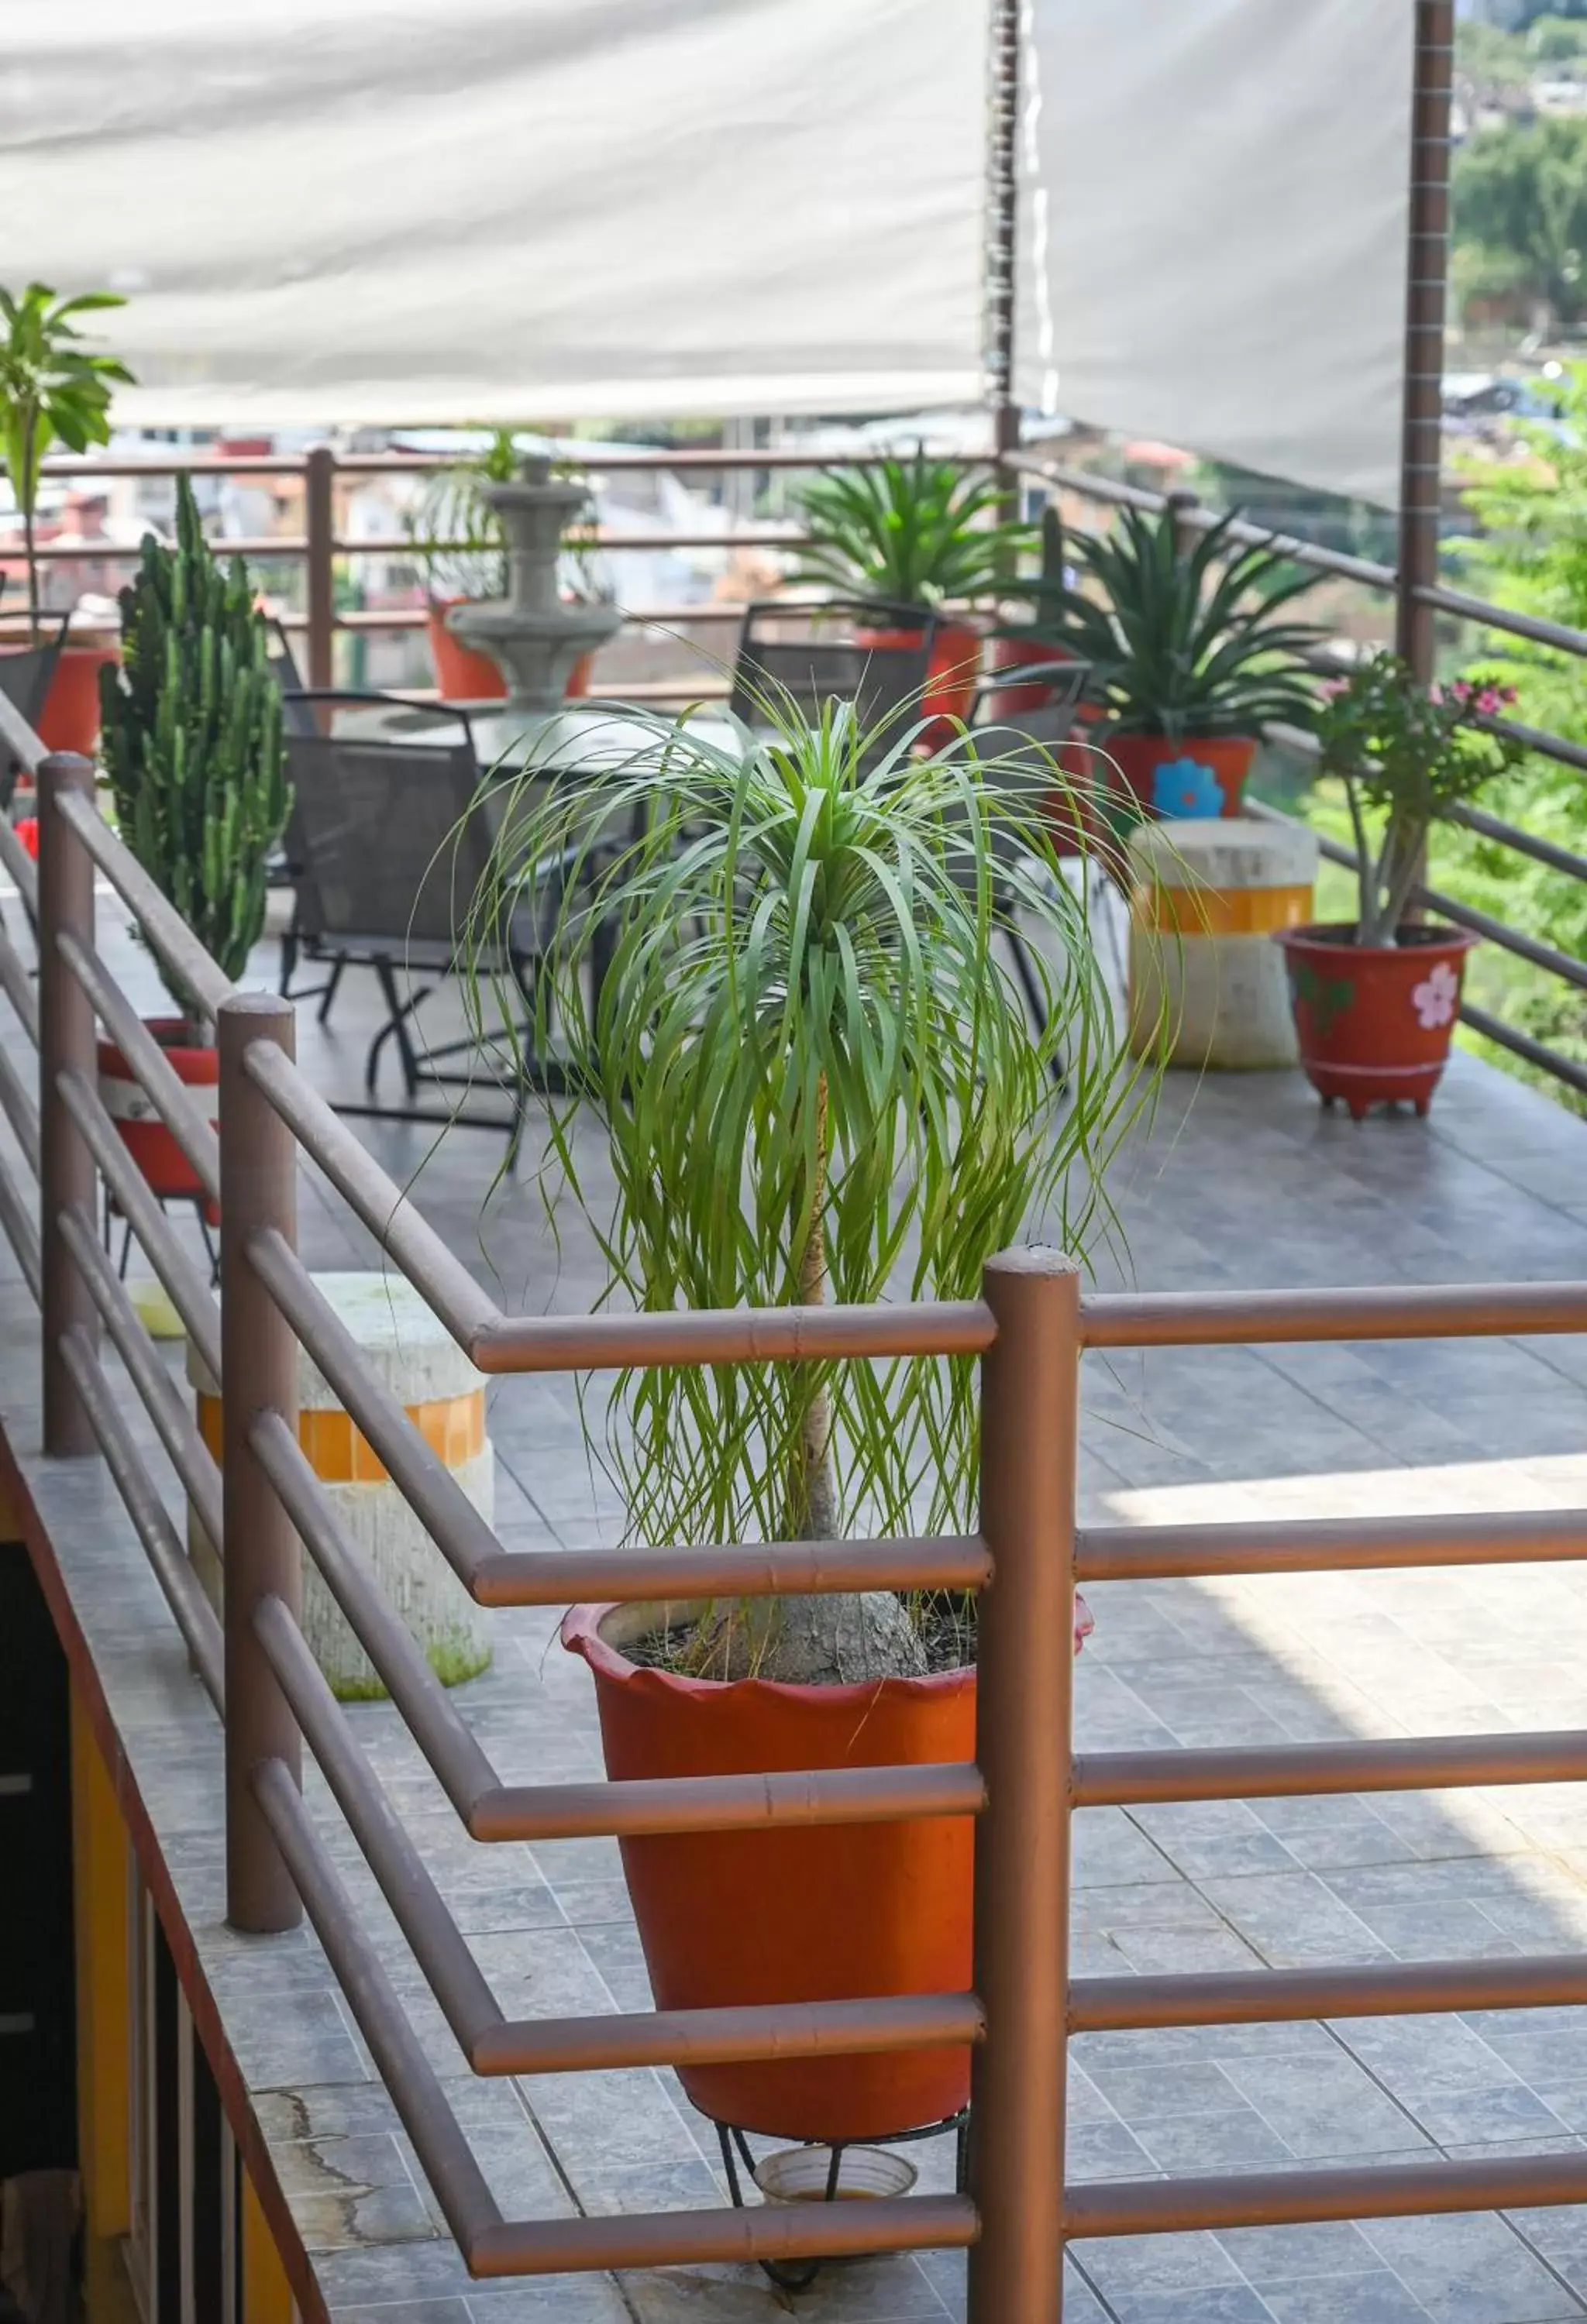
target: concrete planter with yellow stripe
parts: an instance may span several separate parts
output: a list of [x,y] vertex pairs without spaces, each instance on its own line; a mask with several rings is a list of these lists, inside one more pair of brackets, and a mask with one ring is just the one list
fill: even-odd
[[[299,1351],[300,1442],[378,1586],[447,1684],[474,1676],[492,1659],[488,1618],[471,1600],[306,1351]],[[358,1343],[371,1373],[406,1407],[409,1416],[488,1523],[494,1519],[494,1456],[486,1434],[484,1380],[413,1290],[394,1274],[317,1274],[316,1284]],[[380,1695],[384,1690],[309,1558],[304,1557],[303,1627],[305,1636],[334,1692],[344,1700]],[[196,1391],[200,1431],[217,1460],[221,1457],[222,1412],[216,1386],[189,1343],[187,1375]],[[213,1601],[218,1602],[221,1572],[212,1545],[189,1510],[189,1551]]]
[[1295,1065],[1298,1053],[1282,958],[1271,936],[1311,920],[1318,846],[1313,834],[1296,826],[1241,817],[1142,824],[1131,835],[1130,1019],[1132,1042],[1140,1050],[1155,1049],[1164,1015],[1172,1031],[1172,1065],[1194,1068],[1260,1068]]

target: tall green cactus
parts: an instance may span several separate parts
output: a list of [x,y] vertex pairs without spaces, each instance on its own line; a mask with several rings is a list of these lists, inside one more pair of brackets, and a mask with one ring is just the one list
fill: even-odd
[[[239,976],[264,924],[267,861],[282,831],[290,807],[280,688],[266,665],[266,628],[242,559],[222,571],[205,540],[189,482],[179,479],[176,548],[169,549],[146,534],[137,579],[120,593],[123,666],[101,672],[103,751],[121,835],[227,977]],[[187,1018],[196,1016],[192,998],[167,975],[168,988]]]

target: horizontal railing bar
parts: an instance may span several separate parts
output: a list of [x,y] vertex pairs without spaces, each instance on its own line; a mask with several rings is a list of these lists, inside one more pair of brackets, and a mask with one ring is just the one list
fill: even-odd
[[1084,1978],[1072,1982],[1067,2021],[1071,2033],[1158,2029],[1168,2027],[1587,2005],[1587,1953],[1563,1956],[1413,1962],[1379,1966]]
[[244,1049],[244,1070],[291,1130],[301,1148],[339,1193],[461,1347],[469,1351],[475,1338],[499,1320],[499,1311],[446,1243],[277,1044],[257,1039]]
[[979,1300],[889,1305],[789,1306],[529,1318],[498,1317],[468,1350],[476,1366],[488,1372],[537,1372],[743,1362],[854,1360],[984,1353],[996,1333],[990,1309]]
[[212,1021],[221,1004],[235,989],[182,920],[180,914],[99,814],[89,796],[64,790],[58,798],[58,808],[117,893],[133,911],[150,945]]
[[1587,632],[1518,611],[1499,607],[1467,593],[1440,586],[1422,586],[1414,592],[1417,601],[1442,612],[1457,615],[1575,656],[1587,656]]
[[108,1469],[202,1683],[217,1712],[224,1718],[224,1655],[221,1628],[158,1491],[120,1415],[109,1383],[86,1334],[78,1329],[62,1335],[61,1354],[79,1395]]
[[1076,1578],[1092,1582],[1201,1576],[1579,1560],[1587,1559],[1587,1510],[1529,1510],[1508,1513],[1226,1523],[1085,1527],[1076,1536]]
[[1089,2183],[1067,2189],[1064,2200],[1064,2232],[1072,2238],[1189,2231],[1580,2204],[1587,2200],[1587,2154],[1404,2164],[1380,2163],[1330,2170],[1266,2172],[1152,2181]]
[[953,2047],[977,2043],[984,2034],[984,2014],[973,1993],[715,2007],[649,2013],[625,2013],[503,2023],[475,2041],[469,2058],[475,2072],[487,2076],[614,2070],[650,2066],[796,2060],[888,2053],[921,2047]]
[[254,1631],[308,1744],[466,2059],[483,2034],[501,2025],[503,2016],[489,1987],[411,1836],[355,1739],[346,1711],[334,1696],[291,1611],[280,1597],[265,1596],[254,1607]]
[[[1446,810],[1446,819],[1575,879],[1587,881],[1587,857],[1535,835],[1475,807],[1457,805]],[[1587,768],[1587,750],[1582,752],[1582,768]]]
[[171,479],[182,475],[302,475],[306,470],[303,454],[224,455],[196,453],[187,456],[147,459],[86,455],[56,454],[41,462],[39,473],[44,477],[92,477]]
[[1587,770],[1587,748],[1542,729],[1499,715],[1489,717],[1478,717],[1474,723],[1484,731],[1499,734],[1518,742],[1528,751],[1579,770]]
[[250,1443],[318,1571],[459,1817],[465,1820],[478,1797],[497,1788],[496,1771],[456,1708],[408,1628],[392,1609],[350,1539],[330,1497],[284,1419],[275,1412],[260,1414],[250,1429]]
[[4,1232],[20,1268],[24,1281],[35,1303],[42,1304],[42,1266],[41,1240],[36,1221],[7,1169],[0,1165],[0,1231]]
[[[690,470],[722,472],[879,466],[892,455],[863,450],[844,451],[774,447],[753,450],[689,447],[638,447],[587,451],[575,440],[566,455],[576,466],[595,473]],[[304,454],[235,455],[197,453],[184,458],[140,459],[56,454],[40,465],[44,477],[143,477],[167,479],[181,475],[304,475],[307,462]],[[382,451],[364,453],[336,452],[332,466],[338,475],[432,472],[463,465],[464,453]],[[964,467],[992,465],[991,453],[949,453],[943,456]]]
[[223,1541],[222,1489],[219,1468],[198,1432],[193,1415],[99,1242],[92,1222],[79,1209],[68,1209],[60,1213],[60,1230],[154,1429],[217,1557],[221,1555]]
[[[33,553],[41,563],[77,563],[136,565],[143,556],[142,541],[131,543],[97,538],[88,541],[54,540],[37,543]],[[309,544],[302,535],[231,536],[210,534],[207,543],[217,558],[224,563],[233,558],[299,559],[307,555]],[[150,524],[148,530],[159,539],[159,528]]]
[[1524,1059],[1571,1087],[1587,1095],[1587,1065],[1568,1057],[1529,1035],[1508,1024],[1470,1002],[1462,1001],[1460,1012],[1461,1021],[1469,1028]]
[[221,1378],[220,1320],[216,1297],[178,1241],[173,1229],[91,1085],[73,1069],[60,1075],[59,1094],[84,1138],[163,1288],[171,1298],[203,1365],[217,1383]]
[[466,2255],[472,2274],[483,2278],[804,2258],[837,2258],[916,2249],[967,2247],[976,2240],[979,2218],[968,2196],[924,2195],[893,2199],[867,2198],[826,2204],[758,2205],[748,2209],[616,2214],[506,2223],[476,2236]]
[[490,1842],[819,1826],[979,1814],[985,1804],[984,1784],[973,1763],[896,1766],[856,1766],[744,1775],[663,1777],[609,1783],[573,1783],[537,1786],[502,1786],[478,1803],[467,1823],[472,1838]]
[[31,1044],[36,1048],[39,1041],[39,1022],[37,995],[34,984],[16,948],[0,922],[0,990],[10,1001]]
[[248,1259],[304,1347],[384,1465],[391,1479],[466,1587],[471,1587],[475,1572],[502,1554],[499,1540],[453,1474],[421,1435],[395,1396],[374,1376],[362,1351],[296,1254],[277,1231],[253,1236],[247,1246]]
[[57,948],[60,956],[90,1001],[135,1076],[137,1082],[212,1201],[219,1200],[219,1148],[214,1123],[201,1113],[187,1085],[181,1083],[168,1057],[99,955],[64,929],[57,934]]
[[516,1554],[505,1553],[475,1574],[473,1595],[484,1606],[559,1606],[577,1600],[698,1602],[714,1599],[877,1591],[964,1591],[983,1588],[992,1572],[990,1556],[979,1536],[934,1536],[916,1539],[796,1542],[675,1550],[654,1548]]
[[253,1777],[254,1794],[345,1997],[457,2245],[466,2260],[481,2235],[501,2223],[501,2214],[466,2139],[343,1884],[317,1833],[284,1763],[273,1757],[256,1766]]
[[[802,547],[809,540],[807,528],[790,522],[785,525],[775,522],[724,531],[668,528],[644,533],[595,528],[580,536],[580,546],[593,549],[625,550],[686,548]],[[479,553],[479,544],[458,540],[416,541],[402,534],[335,539],[331,545],[333,554],[345,558],[378,555],[415,558],[432,554]],[[307,543],[287,543],[288,554],[306,554]],[[258,544],[253,544],[247,553],[263,554]],[[428,608],[420,607],[420,614],[428,618]]]
[[1158,1802],[1324,1795],[1358,1791],[1398,1791],[1587,1780],[1587,1729],[1513,1735],[1407,1738],[1261,1747],[1221,1747],[1076,1755],[1071,1796],[1075,1806],[1127,1805]]
[[41,1169],[40,1123],[37,1104],[17,1073],[4,1047],[0,1047],[0,1109],[9,1122],[23,1157],[36,1180]]
[[[7,816],[0,815],[0,866],[9,872],[29,913],[36,917],[38,903],[38,877],[36,862],[23,846]],[[15,737],[19,727],[21,734],[32,736],[32,730],[20,721],[20,715],[13,713],[9,727],[4,714],[11,709],[5,696],[0,692],[0,738],[14,754],[29,763]],[[31,765],[35,772],[45,753],[36,736],[32,738],[38,748]]]
[[1090,1295],[1082,1302],[1082,1336],[1088,1347],[1140,1347],[1508,1336],[1587,1332],[1587,1283],[1492,1284],[1369,1286],[1321,1290]]
[[1412,901],[1432,910],[1457,927],[1475,933],[1517,957],[1522,958],[1582,990],[1587,990],[1587,964],[1436,889],[1423,887],[1413,891]]

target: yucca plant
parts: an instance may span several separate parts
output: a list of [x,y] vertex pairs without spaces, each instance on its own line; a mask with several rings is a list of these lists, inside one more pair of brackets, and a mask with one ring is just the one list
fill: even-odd
[[1002,488],[991,475],[971,476],[955,462],[928,457],[920,447],[909,459],[890,457],[875,465],[822,474],[803,486],[795,497],[809,534],[791,577],[891,608],[935,608],[946,602],[972,601],[993,592],[1033,538],[1032,528],[1001,519]]
[[1315,585],[1315,576],[1296,573],[1284,557],[1266,546],[1238,547],[1230,538],[1236,513],[1226,514],[1186,548],[1170,509],[1153,518],[1126,508],[1113,536],[1074,539],[1075,563],[1101,595],[1065,586],[1049,602],[1067,612],[1069,645],[1093,669],[1087,692],[1111,713],[1118,732],[1180,741],[1224,735],[1256,735],[1269,722],[1309,728],[1315,721],[1318,696],[1306,659],[1324,643],[1325,632],[1287,617],[1286,609]]
[[[924,761],[912,753],[919,728],[867,736],[838,703],[810,722],[781,698],[761,706],[768,730],[720,747],[686,724],[662,724],[600,794],[531,766],[506,790],[494,872],[475,903],[476,964],[508,912],[527,908],[548,922],[531,1031],[541,1055],[561,1041],[572,1095],[550,1105],[544,1183],[552,1203],[570,1194],[593,1230],[607,1267],[604,1302],[643,1310],[975,1296],[986,1258],[1034,1231],[1082,1252],[1108,1222],[1103,1167],[1150,1074],[1123,1056],[1093,950],[1083,886],[1062,877],[1028,763],[979,756],[973,741]],[[978,1405],[969,1361],[659,1369],[617,1378],[596,1439],[622,1488],[634,1539],[660,1544],[835,1536],[855,1523],[882,1532],[968,1526],[975,1497]],[[744,1657],[778,1676],[852,1674],[876,1648],[918,1668],[920,1609],[812,1598],[699,1626],[690,1652],[715,1675],[741,1674]],[[1004,949],[1016,913],[1040,981],[1043,1022],[1031,1022]],[[466,981],[480,1036],[512,1009],[478,964]],[[581,1123],[601,1122],[615,1192],[587,1173]],[[586,973],[602,926],[613,954],[592,1011]]]
[[[103,750],[119,833],[227,977],[239,976],[264,924],[267,862],[284,827],[289,807],[280,687],[267,666],[267,630],[242,558],[222,570],[206,540],[189,481],[178,481],[177,541],[173,549],[145,535],[137,578],[120,593],[124,664],[100,672]],[[173,999],[203,1041],[205,1023],[189,995],[162,970]]]

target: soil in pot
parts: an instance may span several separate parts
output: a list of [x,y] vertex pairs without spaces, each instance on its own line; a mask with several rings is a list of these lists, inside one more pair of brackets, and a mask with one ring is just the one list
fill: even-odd
[[[934,1819],[907,1822],[659,1837],[622,1842],[624,1868],[660,2009],[964,1990],[971,1984],[973,1820]],[[660,1608],[576,1607],[562,1626],[562,1643],[592,1668],[607,1771],[613,1780],[858,1766],[964,1762],[974,1757],[975,1673],[972,1667],[837,1686],[697,1679],[634,1661],[623,1649],[666,1627]],[[790,2140],[863,2140],[945,2119],[968,2101],[968,2049],[684,2068],[681,2078],[692,2102],[712,2119]]]
[[1358,1121],[1373,1103],[1409,1102],[1425,1116],[1447,1059],[1459,1009],[1465,958],[1476,939],[1462,931],[1434,924],[1408,924],[1391,945],[1354,945],[1348,924],[1328,924],[1278,932],[1274,939],[1283,948],[1303,1068],[1326,1105],[1342,1098]]
[[[117,1045],[102,1038],[97,1044],[98,1093],[123,1140],[153,1193],[162,1200],[202,1197],[204,1191],[197,1175],[136,1080]],[[212,1120],[218,1116],[218,1050],[191,1044],[188,1028],[180,1018],[144,1020],[180,1081],[202,1093],[200,1108]],[[218,1222],[218,1207],[206,1200],[205,1215],[211,1225]]]
[[1223,736],[1180,739],[1113,732],[1100,738],[1131,802],[1150,817],[1231,817],[1239,815],[1243,790],[1258,746],[1253,737]]

